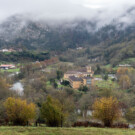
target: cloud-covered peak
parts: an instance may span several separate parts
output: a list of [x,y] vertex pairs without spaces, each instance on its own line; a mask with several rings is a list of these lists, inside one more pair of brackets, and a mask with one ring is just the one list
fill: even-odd
[[0,21],[2,21],[8,17],[15,14],[23,14],[29,18],[35,19],[36,20],[40,19],[45,20],[61,21],[65,20],[68,21],[73,20],[77,18],[81,18],[86,19],[92,21],[98,21],[98,26],[101,26],[106,24],[110,22],[114,19],[119,19],[119,21],[126,23],[130,23],[134,21],[133,17],[135,13],[133,10],[132,13],[127,13],[128,10],[132,8],[135,4],[135,1],[131,0],[130,1],[124,0],[4,0],[0,0]]

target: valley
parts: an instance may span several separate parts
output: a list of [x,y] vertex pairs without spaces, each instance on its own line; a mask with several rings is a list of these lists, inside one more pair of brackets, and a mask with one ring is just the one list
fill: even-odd
[[[0,21],[0,135],[43,135],[106,135],[133,135],[135,127],[135,28],[134,17],[135,7],[130,6],[122,9],[126,10],[118,16],[108,16],[108,20],[102,19],[106,16],[100,10],[94,13],[93,10],[98,10],[95,8],[91,10],[90,18],[86,17],[74,17],[70,19],[47,18],[41,19],[36,16],[29,16],[25,14],[13,14]],[[83,5],[83,7],[88,8],[89,6]],[[60,16],[64,13],[60,12]],[[92,13],[95,15],[92,17]],[[108,14],[110,14],[108,9]]]

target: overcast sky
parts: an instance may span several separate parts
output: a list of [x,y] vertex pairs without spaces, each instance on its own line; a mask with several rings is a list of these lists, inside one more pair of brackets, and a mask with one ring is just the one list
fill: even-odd
[[[82,17],[82,18],[93,19],[101,20],[104,23],[109,21],[120,16],[130,7],[134,6],[135,4],[135,0],[0,0],[0,19],[1,21],[10,16],[16,14],[26,14],[35,16],[37,18],[41,18],[60,19],[72,19]],[[134,17],[132,16],[128,16],[128,15],[123,18],[121,18],[121,20],[126,22],[129,23],[130,19]],[[131,13],[134,14],[134,13],[135,12]]]

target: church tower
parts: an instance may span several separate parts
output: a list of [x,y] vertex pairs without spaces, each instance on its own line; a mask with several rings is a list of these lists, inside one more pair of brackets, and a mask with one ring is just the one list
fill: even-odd
[[86,68],[88,73],[91,73],[92,72],[91,67],[92,66],[87,66]]

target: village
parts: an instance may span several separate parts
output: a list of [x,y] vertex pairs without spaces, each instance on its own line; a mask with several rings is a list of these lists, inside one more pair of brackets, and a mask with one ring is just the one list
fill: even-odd
[[[107,74],[107,78],[105,80],[104,77],[106,75],[97,74],[93,73],[95,72],[89,64],[88,66],[84,67],[78,67],[78,69],[76,70],[72,70],[62,71],[62,75],[63,74],[60,79],[62,80],[56,80],[55,84],[57,84],[60,89],[64,87],[63,82],[65,81],[69,82],[69,86],[74,89],[77,90],[82,87],[87,87],[87,89],[94,87],[110,87],[110,85],[119,87],[115,81],[112,80],[116,80],[118,79],[116,75],[117,74],[111,73],[111,71]],[[60,69],[51,68],[49,67],[54,67],[54,65],[59,65],[60,61],[55,57],[48,60],[42,61],[41,62],[37,61],[31,63],[30,70],[34,70],[41,71],[48,74],[49,73],[58,72],[56,71]],[[20,73],[20,69],[24,67],[25,69],[25,65],[22,65],[18,63],[19,64],[1,64],[0,66],[0,70],[1,72],[18,73],[16,74]],[[120,64],[119,63],[118,68],[132,68],[132,66],[128,64]],[[51,85],[51,81],[48,80],[48,81],[47,85],[49,86]],[[66,64],[65,62],[65,64],[61,65],[62,66]],[[26,66],[29,65],[28,63]]]

